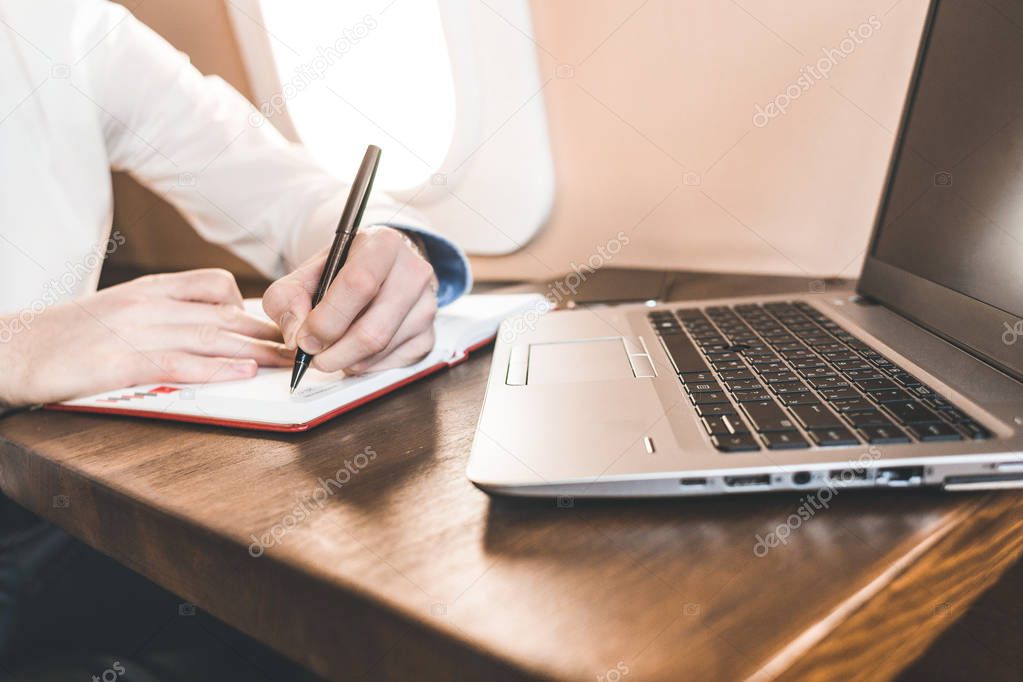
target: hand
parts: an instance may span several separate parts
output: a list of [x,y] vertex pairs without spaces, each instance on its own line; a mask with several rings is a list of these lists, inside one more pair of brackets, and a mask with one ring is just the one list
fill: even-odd
[[401,232],[381,225],[360,230],[353,243],[347,261],[315,310],[311,310],[311,302],[329,250],[325,249],[290,274],[272,284],[263,296],[264,311],[281,327],[286,345],[315,355],[312,367],[327,372],[344,370],[351,375],[412,364],[428,354],[434,345],[433,323],[437,308],[436,296],[437,282],[432,267]]
[[0,318],[6,344],[0,344],[0,400],[13,407],[58,401],[138,384],[166,382],[199,383],[242,379],[255,375],[258,365],[286,366],[293,362],[293,353],[283,346],[276,325],[243,311],[241,295],[232,275],[224,270],[209,269],[148,276],[109,288],[75,301],[52,306],[29,318],[26,313]]

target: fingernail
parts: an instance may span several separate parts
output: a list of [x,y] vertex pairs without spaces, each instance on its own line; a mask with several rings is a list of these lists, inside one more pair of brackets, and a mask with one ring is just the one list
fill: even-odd
[[234,359],[229,362],[230,371],[233,373],[247,375],[252,373],[256,368],[256,362],[252,359]]
[[312,335],[307,335],[300,340],[298,345],[303,350],[308,353],[314,354],[318,353],[323,349],[323,345],[321,341]]
[[297,325],[298,321],[296,316],[292,312],[288,311],[282,317],[280,321],[280,326],[282,331],[282,335],[285,343],[288,347],[294,349],[294,337],[297,330]]

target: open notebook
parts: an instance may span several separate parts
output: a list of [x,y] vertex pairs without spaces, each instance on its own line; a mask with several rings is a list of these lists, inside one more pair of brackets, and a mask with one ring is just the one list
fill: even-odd
[[[472,295],[463,297],[440,311],[435,321],[436,339],[434,350],[424,359],[412,366],[348,378],[342,373],[325,373],[309,369],[295,395],[289,395],[290,367],[260,369],[256,377],[240,381],[199,384],[152,384],[132,387],[47,406],[51,409],[109,413],[275,431],[303,431],[411,382],[464,360],[470,352],[492,341],[502,320],[534,310],[543,312],[548,306],[541,296],[533,294],[517,295]],[[258,301],[245,301],[252,312],[259,310]]]

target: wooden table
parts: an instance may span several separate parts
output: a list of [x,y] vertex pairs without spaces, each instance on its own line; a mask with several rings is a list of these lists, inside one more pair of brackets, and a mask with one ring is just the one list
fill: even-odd
[[[274,435],[120,418],[41,412],[19,414],[0,420],[0,488],[6,495],[195,604],[330,679],[570,678],[581,679],[886,679],[899,673],[1017,559],[1023,549],[1023,496],[1014,494],[950,495],[934,492],[845,492],[795,527],[785,543],[758,557],[757,538],[788,525],[805,500],[796,494],[693,500],[619,501],[491,499],[468,483],[463,472],[487,377],[488,351],[467,362],[301,435]],[[788,279],[677,274],[666,283],[671,298],[792,291],[829,284]],[[261,547],[253,541],[276,530],[279,537]],[[330,495],[316,492],[333,477]]]

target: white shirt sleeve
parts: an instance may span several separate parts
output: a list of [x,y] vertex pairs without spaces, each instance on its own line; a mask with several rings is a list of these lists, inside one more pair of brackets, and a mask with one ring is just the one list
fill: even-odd
[[[87,27],[94,34],[80,43],[94,46],[80,62],[88,82],[77,85],[99,108],[112,169],[125,171],[173,204],[206,240],[223,245],[273,279],[284,274],[330,242],[349,187],[316,165],[302,147],[288,142],[242,96],[219,77],[200,75],[187,58],[119,5],[100,1],[102,19]],[[423,221],[376,191],[362,223],[423,226]]]

